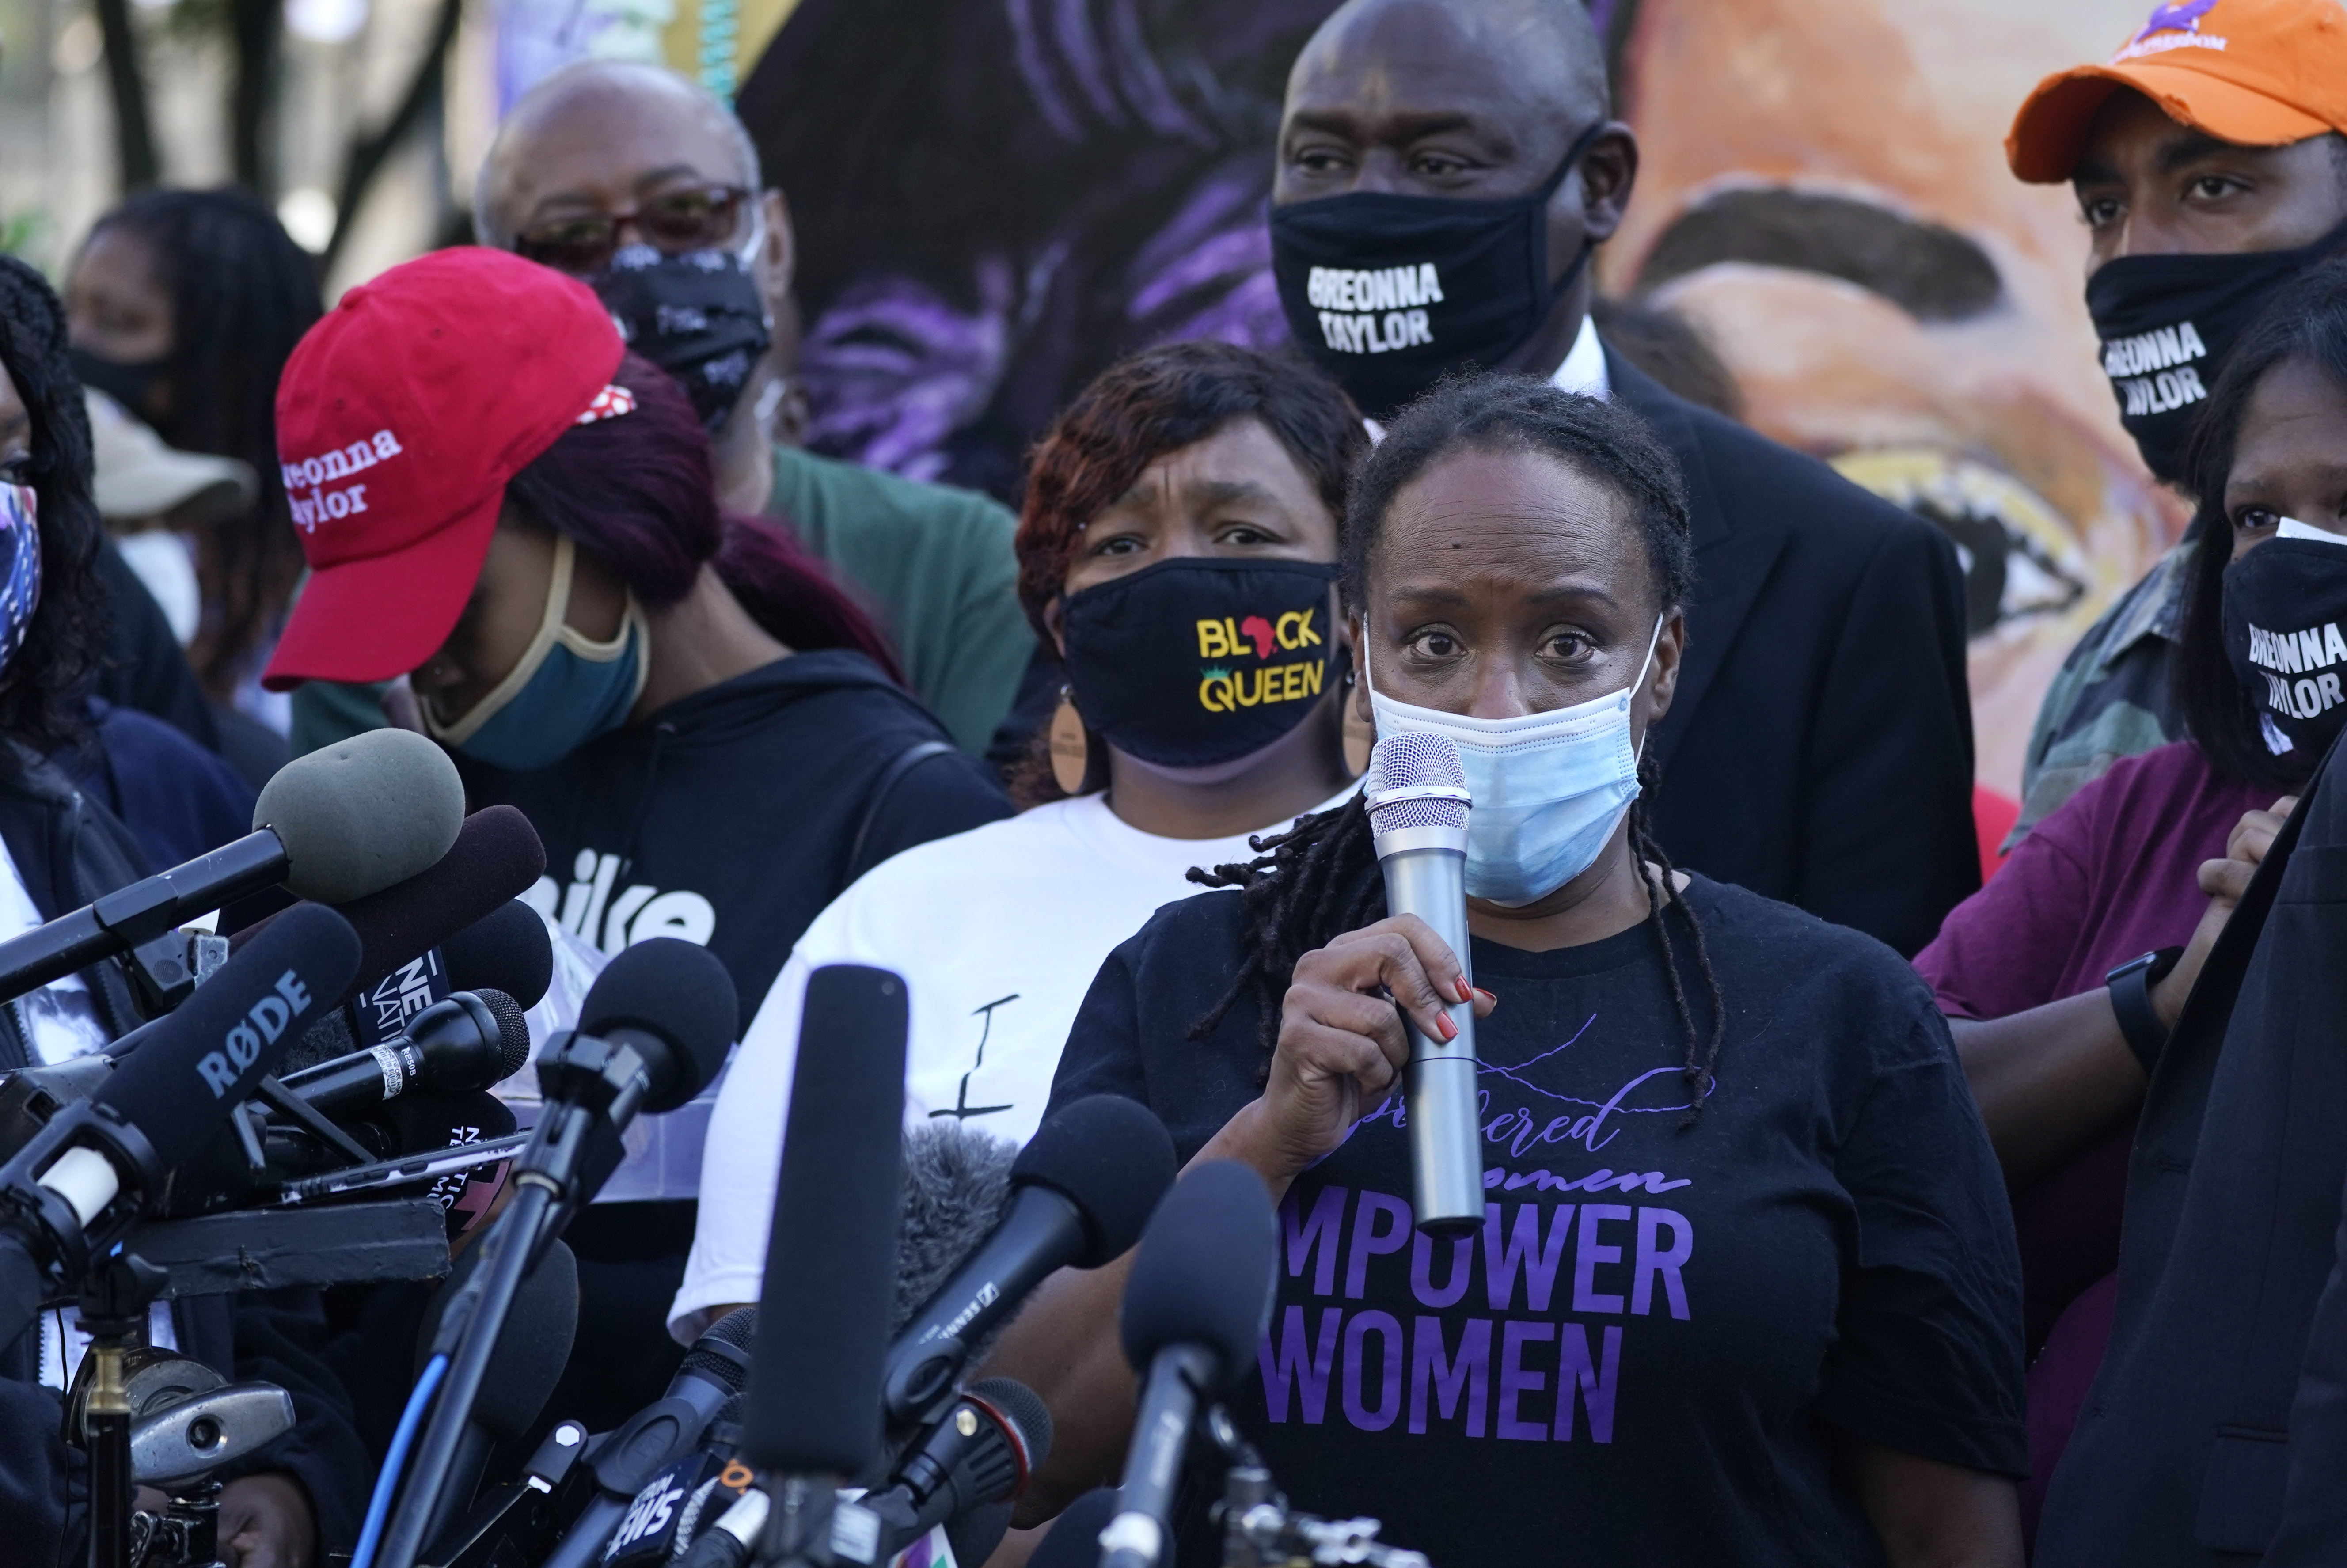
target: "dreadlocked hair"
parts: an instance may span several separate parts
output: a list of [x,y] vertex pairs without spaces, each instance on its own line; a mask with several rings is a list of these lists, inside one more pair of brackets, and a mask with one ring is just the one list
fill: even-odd
[[[1685,604],[1695,577],[1688,514],[1676,462],[1641,419],[1626,410],[1526,376],[1486,375],[1448,378],[1400,414],[1353,482],[1344,533],[1344,592],[1348,610],[1360,615],[1368,602],[1384,525],[1400,491],[1440,459],[1465,450],[1542,454],[1613,492],[1645,561],[1660,615]],[[1205,1039],[1242,1003],[1253,1003],[1258,1018],[1259,1081],[1266,1079],[1276,1045],[1283,999],[1299,958],[1386,915],[1385,891],[1364,797],[1358,793],[1340,808],[1299,819],[1290,831],[1252,838],[1255,860],[1189,871],[1189,880],[1208,887],[1239,890],[1245,924],[1245,956],[1227,991],[1188,1031],[1191,1040]],[[1639,769],[1640,792],[1628,811],[1628,845],[1645,885],[1651,929],[1684,1043],[1682,1072],[1690,1101],[1682,1128],[1696,1125],[1709,1094],[1725,1038],[1726,1005],[1699,918],[1672,890],[1673,866],[1652,832],[1650,805],[1658,777],[1650,752]],[[1686,969],[1691,967],[1706,1005],[1708,1029],[1698,1029]],[[1686,963],[1671,927],[1684,927]]]
[[316,261],[288,236],[270,207],[245,190],[155,190],[138,193],[99,219],[92,233],[118,229],[139,235],[151,253],[158,281],[171,297],[173,344],[159,375],[170,393],[167,415],[132,409],[175,448],[240,458],[252,466],[260,485],[250,510],[219,521],[199,534],[199,565],[205,614],[189,657],[215,701],[229,701],[285,610],[304,564],[280,472],[274,429],[274,395],[287,358],[323,311]]
[[0,736],[47,754],[85,737],[88,725],[87,694],[94,684],[106,623],[101,589],[94,571],[102,531],[92,494],[91,440],[84,395],[68,362],[65,313],[56,294],[35,269],[13,257],[0,257],[0,367],[14,384],[31,421],[30,456],[15,478],[35,491],[42,578],[39,601],[21,645],[0,675]]

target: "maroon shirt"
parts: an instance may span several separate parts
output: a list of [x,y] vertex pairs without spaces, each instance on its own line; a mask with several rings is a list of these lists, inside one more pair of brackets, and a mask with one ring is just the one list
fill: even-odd
[[[2004,1017],[2098,989],[2111,968],[2148,950],[2188,943],[2209,903],[2196,882],[2200,864],[2224,856],[2228,837],[2246,812],[2270,806],[2278,792],[2225,779],[2190,743],[2176,743],[2117,763],[2035,826],[1990,883],[1951,913],[1937,938],[1913,959],[1948,1016],[1981,1020]],[[2014,1207],[2024,1276],[2028,1348],[2031,1354],[2029,1420],[2033,1478],[2023,1497],[2028,1523],[2068,1437],[2108,1339],[2110,1290],[2095,1288],[2116,1270],[2131,1120],[2014,1196]]]

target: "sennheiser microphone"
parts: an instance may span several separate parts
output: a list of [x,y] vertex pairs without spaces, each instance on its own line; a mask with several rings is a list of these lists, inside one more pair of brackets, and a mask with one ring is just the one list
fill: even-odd
[[282,1085],[324,1115],[336,1118],[358,1113],[416,1090],[455,1094],[484,1090],[518,1071],[528,1060],[530,1043],[528,1021],[512,997],[496,989],[459,993],[416,1014],[402,1035],[381,1045],[349,1054],[287,1076]]
[[[672,1468],[697,1452],[721,1409],[745,1387],[750,1368],[749,1345],[756,1332],[759,1308],[744,1306],[727,1315],[701,1336],[680,1366],[662,1399],[632,1417],[601,1443],[589,1462],[598,1490],[540,1568],[581,1568],[650,1533]],[[638,1528],[625,1531],[631,1519]]]
[[1167,1560],[1175,1491],[1198,1412],[1253,1366],[1276,1294],[1278,1233],[1268,1192],[1255,1170],[1234,1161],[1217,1161],[1196,1166],[1182,1178],[1150,1221],[1126,1286],[1121,1312],[1121,1335],[1129,1362],[1145,1379],[1121,1485],[1122,1508],[1100,1536],[1102,1568],[1152,1568]]
[[347,980],[357,961],[358,939],[346,922],[328,908],[306,909],[222,966],[173,1013],[149,1029],[142,1049],[122,1061],[87,1099],[66,1106],[0,1170],[0,1343],[11,1342],[34,1318],[46,1292],[79,1280],[94,1259],[160,1202],[170,1172],[191,1158],[265,1076],[292,1038]]
[[1171,1139],[1155,1115],[1133,1100],[1105,1094],[1069,1102],[1046,1120],[1012,1165],[1013,1195],[1004,1216],[985,1244],[960,1266],[896,1337],[887,1361],[883,1389],[886,1416],[897,1424],[928,1421],[978,1346],[1041,1281],[1062,1266],[1098,1267],[1128,1251],[1174,1179],[1175,1165]]
[[1032,1390],[1010,1378],[989,1378],[963,1389],[936,1423],[897,1461],[886,1485],[838,1508],[868,1514],[877,1522],[875,1563],[892,1559],[942,1524],[955,1540],[955,1561],[983,1563],[1008,1528],[1010,1502],[1023,1491],[1030,1474],[1049,1458],[1053,1427],[1048,1409]]
[[[545,871],[544,845],[524,815],[510,805],[493,805],[464,818],[445,852],[414,876],[336,907],[358,932],[363,948],[356,980],[364,983],[385,976],[451,938],[528,890]],[[230,938],[232,952],[291,912],[287,910],[253,923]],[[359,989],[354,982],[333,1000],[341,1004]]]
[[[441,858],[456,839],[463,811],[462,784],[445,752],[425,738],[399,731],[375,731],[296,759],[270,780],[256,804],[253,833],[188,863],[129,885],[0,945],[0,999],[12,999],[110,957],[136,950],[229,902],[282,882],[299,895],[332,904],[358,898],[415,875]],[[180,1000],[195,981],[183,963],[162,959],[156,971],[171,977],[169,1000]]]
[[[1372,752],[1365,792],[1375,847],[1385,877],[1389,914],[1416,916],[1450,947],[1471,985],[1470,938],[1466,922],[1464,873],[1471,799],[1456,745],[1448,736],[1424,732],[1403,732],[1378,739]],[[1444,1010],[1458,1032],[1448,1042],[1432,1039],[1403,1014],[1411,1050],[1406,1081],[1415,1221],[1419,1230],[1438,1234],[1458,1233],[1482,1225],[1485,1208],[1473,1004],[1445,998]]]
[[807,983],[797,1059],[775,1194],[742,1449],[771,1479],[767,1546],[783,1561],[804,1555],[827,1541],[835,1486],[871,1465],[881,1449],[880,1384],[898,1241],[904,1071],[908,1013],[905,981],[888,971],[852,965],[815,969]]

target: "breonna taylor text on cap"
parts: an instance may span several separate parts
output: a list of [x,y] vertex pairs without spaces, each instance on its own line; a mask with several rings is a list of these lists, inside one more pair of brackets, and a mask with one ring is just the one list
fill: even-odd
[[[404,451],[393,432],[386,427],[371,436],[318,456],[280,464],[293,522],[306,532],[313,531],[321,521],[365,511],[364,484],[343,486],[329,491],[323,487],[329,481],[343,480]],[[306,487],[310,493],[305,497],[299,493]]]

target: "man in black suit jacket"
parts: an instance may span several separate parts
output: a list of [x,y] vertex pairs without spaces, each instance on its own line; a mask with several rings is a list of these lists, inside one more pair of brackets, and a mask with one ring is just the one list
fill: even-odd
[[[2347,939],[2347,766],[2336,745],[2254,868],[2155,1063],[2129,1161],[2116,1302],[2108,1349],[2050,1486],[2036,1539],[2037,1568],[2205,1568],[2261,1561],[2269,1568],[2347,1563],[2347,970],[2338,960]],[[2235,846],[2235,882],[2254,855]]]
[[1617,398],[1649,421],[1677,458],[1688,493],[1698,569],[1679,694],[1655,739],[1662,771],[1655,829],[1676,861],[1871,934],[1911,956],[1978,882],[1962,571],[1945,535],[1802,456],[1669,393],[1602,344],[1588,320],[1587,254],[1619,228],[1637,169],[1634,133],[1611,117],[1601,49],[1576,0],[1350,0],[1317,32],[1292,68],[1283,116],[1272,219],[1275,272],[1296,340],[1377,418],[1465,364],[1545,375],[1569,390]]

